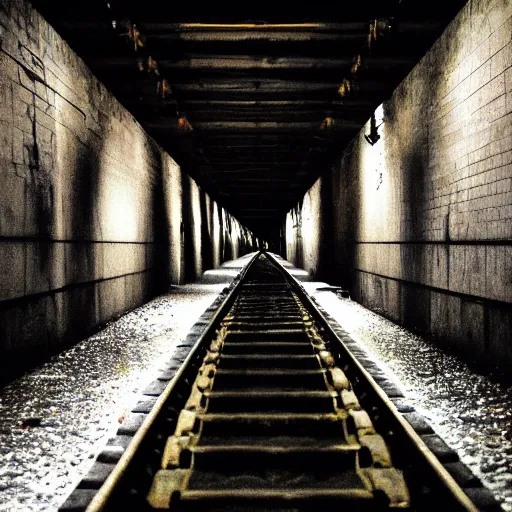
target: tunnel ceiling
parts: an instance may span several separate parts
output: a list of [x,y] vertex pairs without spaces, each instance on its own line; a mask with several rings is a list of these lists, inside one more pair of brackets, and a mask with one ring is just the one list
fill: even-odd
[[191,2],[97,0],[64,3],[51,0],[34,0],[34,5],[140,123],[198,183],[249,228],[263,235],[299,201],[305,192],[358,132],[378,105],[387,98],[431,45],[465,2],[452,0],[423,2],[412,0],[313,2],[279,5],[279,11],[259,3],[239,2],[236,9],[222,9],[221,4],[212,2],[207,6]]

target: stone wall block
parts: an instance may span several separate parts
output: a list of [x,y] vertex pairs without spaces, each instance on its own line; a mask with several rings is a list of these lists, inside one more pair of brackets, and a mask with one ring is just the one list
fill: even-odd
[[23,242],[15,242],[7,241],[0,244],[0,260],[2,263],[0,266],[0,300],[6,300],[21,297],[25,294],[25,276],[26,244]]
[[485,279],[486,291],[486,295],[495,300],[500,300],[508,302],[512,302],[512,246],[504,245],[487,246],[486,259],[486,274]]
[[430,310],[431,304],[430,291],[427,289],[423,289],[407,283],[400,283],[400,289],[401,308],[399,321],[406,327],[414,331],[429,332],[430,328]]
[[497,369],[498,373],[503,373],[509,376],[510,368],[512,365],[512,311],[510,308],[490,307],[488,312],[489,318],[489,352],[488,356],[490,365]]
[[[8,237],[23,236],[24,232],[25,216],[25,202],[23,199],[25,196],[25,179],[16,174],[13,164],[0,170],[0,178],[1,182],[0,191],[0,236]],[[13,201],[12,198],[23,198],[19,201]]]
[[486,337],[485,324],[486,306],[483,301],[462,300],[461,305],[461,333],[460,337],[462,345],[460,351],[466,351],[479,366],[484,366],[487,357],[486,350]]

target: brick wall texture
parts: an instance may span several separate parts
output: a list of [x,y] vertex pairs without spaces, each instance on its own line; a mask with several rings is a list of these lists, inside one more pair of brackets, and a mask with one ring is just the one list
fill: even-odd
[[[334,165],[331,173],[318,181],[305,197],[302,206],[289,213],[287,220],[288,255],[314,272],[320,266],[331,269],[331,278],[351,287],[355,299],[406,325],[429,333],[441,343],[470,359],[505,373],[512,366],[512,2],[508,0],[471,0],[460,12],[425,56],[376,113],[377,121],[383,119],[378,143],[371,147],[363,138],[370,128],[368,123]],[[315,241],[310,233],[322,229],[325,243]],[[316,226],[305,229],[307,219]]]
[[0,5],[0,367],[2,380],[8,378],[14,368],[30,365],[82,337],[113,317],[144,302],[162,289],[157,286],[169,279],[173,284],[197,277],[202,270],[218,264],[227,257],[234,257],[250,243],[250,234],[203,192],[151,138],[95,77],[43,18],[27,2],[3,0]]

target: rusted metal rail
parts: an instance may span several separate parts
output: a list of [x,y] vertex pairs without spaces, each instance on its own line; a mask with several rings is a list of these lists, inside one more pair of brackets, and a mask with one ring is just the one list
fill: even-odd
[[177,510],[288,512],[307,510],[385,510],[391,508],[428,511],[440,506],[469,511],[497,508],[492,500],[474,504],[456,480],[434,455],[420,435],[423,427],[409,423],[396,405],[352,354],[299,284],[271,255],[262,252],[249,263],[238,282],[225,297],[179,370],[144,417],[141,426],[104,483],[87,504],[87,511],[168,509]]

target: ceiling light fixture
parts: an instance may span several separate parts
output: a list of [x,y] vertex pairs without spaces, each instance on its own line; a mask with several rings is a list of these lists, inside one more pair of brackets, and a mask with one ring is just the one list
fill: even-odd
[[184,115],[182,115],[182,116],[178,118],[178,128],[180,131],[189,132],[193,131],[193,128],[190,123]]
[[329,116],[325,118],[320,125],[320,129],[323,130],[332,130],[334,125],[334,119],[330,116]]

